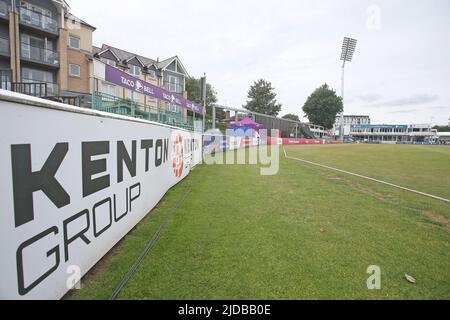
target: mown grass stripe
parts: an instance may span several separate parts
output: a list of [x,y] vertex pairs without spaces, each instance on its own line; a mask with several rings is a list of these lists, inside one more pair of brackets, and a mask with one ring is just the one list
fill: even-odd
[[450,203],[450,200],[445,198],[433,195],[412,189],[384,181],[366,176],[355,173],[345,170],[340,169],[325,165],[317,163],[303,159],[298,158],[289,156],[288,155],[285,148],[283,148],[285,156],[288,159],[294,160],[316,166],[343,173],[364,179],[399,189],[413,193],[423,196],[442,201]]

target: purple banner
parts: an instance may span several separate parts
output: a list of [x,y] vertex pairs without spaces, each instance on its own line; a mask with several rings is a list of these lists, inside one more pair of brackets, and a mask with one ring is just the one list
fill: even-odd
[[148,83],[114,67],[106,65],[105,81],[109,82],[138,93],[157,99],[181,106],[181,107],[194,112],[203,114],[203,106],[190,101],[179,95],[166,90],[150,83]]

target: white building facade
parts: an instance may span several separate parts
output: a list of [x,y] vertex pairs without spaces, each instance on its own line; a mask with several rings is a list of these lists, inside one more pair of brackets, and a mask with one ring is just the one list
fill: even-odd
[[[370,116],[360,115],[344,115],[344,135],[348,136],[349,134],[350,136],[350,127],[353,125],[369,125],[371,124],[371,120]],[[341,122],[341,118],[337,116],[333,130],[335,136],[339,136]]]
[[416,125],[350,125],[350,135],[357,140],[372,143],[393,143],[391,144],[400,143],[436,143],[438,139],[437,130],[432,129],[431,125],[423,125],[420,124]]

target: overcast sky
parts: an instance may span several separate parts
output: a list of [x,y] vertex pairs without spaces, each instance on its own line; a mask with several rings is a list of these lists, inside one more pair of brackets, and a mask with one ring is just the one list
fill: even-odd
[[293,113],[303,115],[301,108],[311,92],[325,82],[341,93],[340,49],[345,35],[359,40],[353,62],[346,66],[345,114],[371,115],[373,123],[424,123],[447,124],[450,116],[450,0],[415,1],[385,0],[381,1],[347,0],[311,0],[307,1],[259,0],[149,0],[69,0],[73,13],[98,28],[94,35],[94,44],[98,46],[104,43],[153,58],[164,59],[178,54],[191,76],[199,77],[206,71],[209,82],[215,87],[221,104],[239,108],[246,102],[248,90],[253,81],[263,77],[275,86],[278,101],[283,105],[282,114]]

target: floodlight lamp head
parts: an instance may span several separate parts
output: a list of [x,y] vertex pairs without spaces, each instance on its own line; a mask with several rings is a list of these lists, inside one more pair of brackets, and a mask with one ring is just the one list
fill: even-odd
[[355,51],[357,43],[357,40],[352,38],[345,37],[343,43],[342,48],[341,61],[347,62],[351,62],[353,58],[353,55]]

